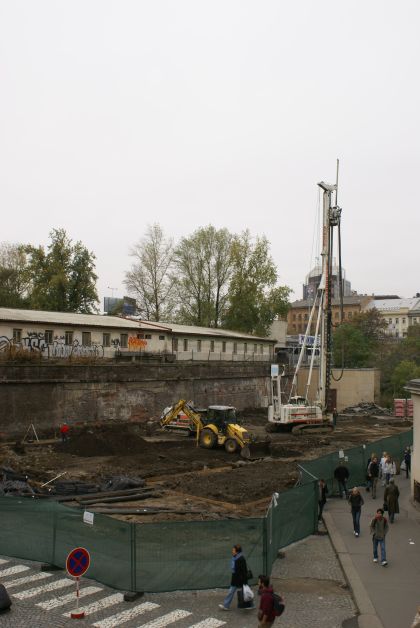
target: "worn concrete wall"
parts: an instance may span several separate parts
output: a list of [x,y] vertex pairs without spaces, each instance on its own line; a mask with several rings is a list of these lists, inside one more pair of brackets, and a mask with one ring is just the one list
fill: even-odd
[[182,398],[191,399],[199,407],[215,404],[235,405],[238,409],[265,407],[268,401],[270,366],[264,363],[246,364],[233,363],[225,364],[169,364],[153,365],[149,364],[93,365],[50,365],[42,363],[38,365],[0,366],[0,432],[17,435],[31,423],[42,429],[56,426],[65,420],[73,422],[115,420],[143,421],[152,416],[159,416],[163,408]]
[[[372,402],[379,403],[380,395],[380,370],[372,368],[366,368],[364,369],[344,369],[342,378],[338,381],[331,380],[331,388],[337,390],[337,408],[338,412],[349,406],[356,405],[361,402]],[[300,370],[298,378],[298,394],[304,395],[306,386],[309,369],[305,367]],[[316,390],[318,378],[318,368],[314,368],[310,390],[310,397],[314,398]],[[341,374],[341,369],[333,369],[333,376],[338,379]]]

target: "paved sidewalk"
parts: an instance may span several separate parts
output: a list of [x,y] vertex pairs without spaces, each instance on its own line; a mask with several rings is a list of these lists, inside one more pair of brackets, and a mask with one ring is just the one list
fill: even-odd
[[391,525],[386,540],[388,567],[382,567],[380,563],[373,563],[372,543],[369,528],[369,524],[377,509],[383,506],[383,487],[379,484],[376,499],[372,499],[371,495],[362,487],[361,492],[365,502],[362,508],[361,525],[361,533],[359,538],[354,537],[350,508],[344,499],[330,499],[324,512],[324,520],[360,611],[359,624],[360,628],[410,628],[420,601],[420,513],[410,502],[410,481],[402,475],[396,477],[396,482],[400,490],[400,514],[396,516],[396,522]]

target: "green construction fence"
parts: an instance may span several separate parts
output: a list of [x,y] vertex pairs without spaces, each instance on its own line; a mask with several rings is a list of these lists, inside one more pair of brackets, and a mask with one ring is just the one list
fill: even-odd
[[[67,554],[76,547],[85,547],[91,554],[91,563],[87,576],[117,589],[135,591],[156,592],[215,588],[229,585],[230,550],[235,543],[241,544],[255,579],[261,573],[269,573],[280,549],[315,532],[317,528],[318,478],[324,477],[333,491],[333,471],[341,458],[337,452],[300,465],[301,481],[297,487],[281,493],[274,493],[265,517],[208,521],[134,523],[117,520],[105,515],[95,514],[93,524],[83,522],[83,511],[71,508],[50,500],[6,496],[0,498],[0,554],[65,567]],[[343,451],[350,473],[350,484],[360,484],[364,482],[366,465],[371,452],[387,451],[396,457],[401,455],[404,448],[412,443],[412,431]]]

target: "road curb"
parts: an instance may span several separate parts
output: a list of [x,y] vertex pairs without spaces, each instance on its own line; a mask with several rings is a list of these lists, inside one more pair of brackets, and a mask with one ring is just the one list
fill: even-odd
[[324,522],[329,534],[334,549],[336,553],[345,576],[352,593],[355,603],[359,611],[358,624],[360,628],[384,628],[382,623],[377,614],[369,595],[358,574],[350,555],[330,513],[324,511],[323,516]]

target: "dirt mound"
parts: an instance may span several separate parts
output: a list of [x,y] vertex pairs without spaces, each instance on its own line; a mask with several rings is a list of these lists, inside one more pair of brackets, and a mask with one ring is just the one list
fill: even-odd
[[76,432],[72,433],[71,437],[67,443],[63,444],[57,444],[56,449],[64,452],[83,457],[106,456],[111,456],[115,455],[122,456],[130,455],[144,452],[150,446],[147,442],[137,434],[120,425],[90,427],[83,428]]

